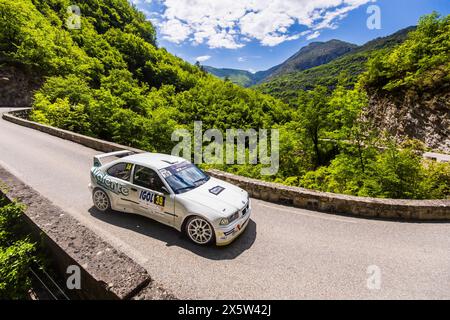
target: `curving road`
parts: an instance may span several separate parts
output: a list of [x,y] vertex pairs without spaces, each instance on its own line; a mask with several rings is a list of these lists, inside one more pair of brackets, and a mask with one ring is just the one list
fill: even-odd
[[[224,248],[202,248],[191,244],[176,231],[145,218],[117,213],[103,216],[92,209],[90,195],[87,188],[92,157],[97,151],[49,135],[0,120],[0,164],[57,205],[61,207],[118,249],[124,252],[148,270],[156,282],[180,298],[193,299],[422,299],[450,299],[450,223],[407,223],[378,221],[330,215],[253,200],[253,218],[246,232],[233,244]],[[369,290],[367,286],[367,267],[377,265],[381,271],[381,286],[379,290]]]

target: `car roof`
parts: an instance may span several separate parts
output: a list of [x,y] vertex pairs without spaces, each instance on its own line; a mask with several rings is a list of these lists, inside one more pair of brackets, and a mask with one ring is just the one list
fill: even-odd
[[128,161],[136,164],[146,166],[158,170],[169,167],[169,166],[187,161],[186,159],[179,157],[170,155],[157,153],[140,153],[136,154],[122,158],[121,161]]

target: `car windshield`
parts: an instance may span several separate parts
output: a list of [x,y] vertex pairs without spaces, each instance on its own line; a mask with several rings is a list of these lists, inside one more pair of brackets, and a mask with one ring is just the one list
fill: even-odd
[[182,163],[176,164],[160,170],[161,174],[176,194],[183,193],[194,189],[207,182],[211,178],[197,167],[195,165],[188,162],[184,162]]

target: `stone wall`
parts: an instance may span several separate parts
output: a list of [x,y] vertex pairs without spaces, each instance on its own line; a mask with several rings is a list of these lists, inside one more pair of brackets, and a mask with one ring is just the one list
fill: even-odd
[[[390,219],[431,221],[438,220],[450,220],[450,200],[428,200],[424,201],[412,200],[402,200],[366,198],[320,192],[293,187],[246,178],[211,169],[208,173],[215,177],[239,186],[248,191],[253,198],[313,210],[336,214],[342,214],[363,217]],[[25,110],[18,110],[3,115],[3,119],[28,127],[68,140],[78,143],[103,152],[110,152],[124,149],[140,153],[144,151],[105,141],[29,121],[19,117],[27,115]]]
[[215,170],[210,170],[209,174],[217,178],[239,186],[248,191],[251,197],[271,202],[289,205],[301,208],[330,213],[375,218],[406,220],[450,220],[450,200],[405,200],[383,199],[366,198],[313,191],[296,187],[290,187],[279,184],[266,182],[254,179],[247,178]]
[[37,130],[63,139],[68,140],[105,153],[110,152],[119,151],[124,149],[136,152],[144,152],[141,150],[137,149],[106,141],[90,137],[72,132],[41,124],[31,121],[25,119],[29,113],[29,109],[19,109],[21,110],[16,110],[3,114],[3,119],[17,124],[23,126]]

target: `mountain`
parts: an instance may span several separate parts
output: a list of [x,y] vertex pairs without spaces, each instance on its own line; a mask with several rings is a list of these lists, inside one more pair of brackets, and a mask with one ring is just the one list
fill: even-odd
[[307,46],[302,48],[298,52],[283,63],[276,67],[264,81],[266,81],[281,75],[298,71],[302,71],[325,64],[349,52],[358,47],[357,45],[352,44],[338,40],[331,40],[327,42],[315,42],[311,43]]
[[327,63],[324,63],[316,67],[307,69],[306,70],[287,73],[282,73],[277,76],[273,77],[255,87],[259,91],[270,94],[285,101],[289,101],[296,97],[299,90],[310,90],[319,84],[330,88],[334,88],[340,79],[350,86],[357,80],[358,76],[366,70],[366,63],[372,54],[381,50],[392,49],[405,41],[409,32],[413,31],[416,27],[408,27],[397,32],[389,36],[375,39],[361,46],[357,46],[345,54]]
[[305,47],[301,48],[299,51],[284,62],[267,70],[253,73],[244,70],[232,69],[222,69],[209,66],[204,67],[206,71],[222,79],[227,78],[234,83],[242,86],[247,87],[257,84],[280,75],[292,72],[306,70],[329,62],[353,50],[359,46],[338,40],[331,40],[327,42],[314,42]]
[[222,69],[216,68],[209,66],[203,66],[204,70],[205,70],[209,73],[214,75],[222,79],[228,79],[235,84],[239,85],[243,87],[248,87],[255,84],[254,79],[254,74],[250,72],[245,70],[229,69],[224,68]]

